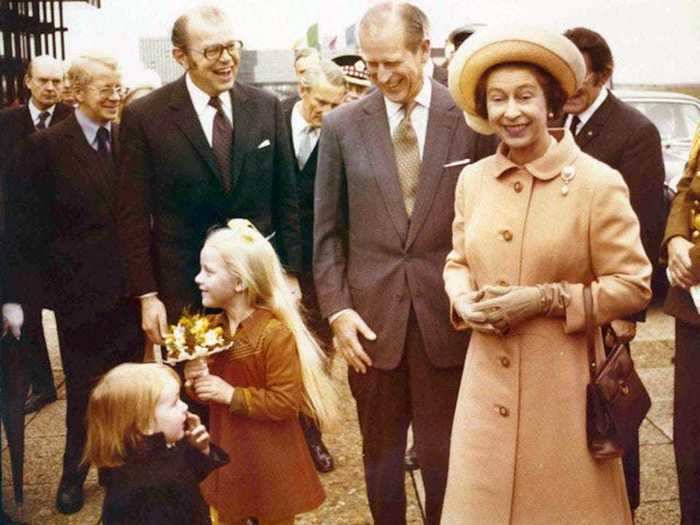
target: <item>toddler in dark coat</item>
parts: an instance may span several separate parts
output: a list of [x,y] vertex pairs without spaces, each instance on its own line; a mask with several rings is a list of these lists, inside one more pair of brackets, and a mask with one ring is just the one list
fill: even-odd
[[200,492],[199,484],[213,470],[229,462],[228,454],[209,441],[209,434],[196,415],[189,413],[186,405],[179,397],[180,381],[176,373],[167,366],[153,363],[145,364],[128,363],[116,367],[103,377],[92,393],[88,409],[88,435],[86,449],[86,459],[100,468],[100,483],[106,490],[102,517],[104,525],[211,525],[209,510]]

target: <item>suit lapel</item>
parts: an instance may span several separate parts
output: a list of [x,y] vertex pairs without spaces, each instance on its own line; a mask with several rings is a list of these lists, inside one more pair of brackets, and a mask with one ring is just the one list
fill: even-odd
[[21,135],[25,137],[31,134],[36,130],[29,108],[28,104],[24,106],[22,121],[21,125],[23,133]]
[[371,173],[375,176],[393,224],[402,242],[406,239],[408,228],[408,219],[399,182],[393,144],[391,138],[384,100],[381,91],[377,90],[367,96],[364,109],[367,114],[361,123],[362,134],[372,168]]
[[201,126],[199,118],[190,99],[185,82],[185,77],[183,76],[174,87],[169,104],[171,108],[177,112],[175,118],[176,124],[187,138],[203,161],[209,169],[214,178],[221,183],[221,175],[213,151],[206,138]]
[[576,134],[576,142],[582,150],[590,142],[594,140],[606,125],[614,108],[615,102],[613,94],[609,92],[607,97],[601,106],[596,110],[588,121],[580,131]]
[[446,162],[452,137],[460,116],[456,114],[450,114],[448,111],[453,104],[447,96],[436,88],[436,84],[433,82],[424,149],[415,203],[410,223],[406,249],[414,241],[421,226],[428,216],[436,192],[440,184],[443,171],[443,166]]
[[231,97],[233,122],[233,152],[231,182],[231,188],[234,188],[242,170],[243,160],[246,153],[253,150],[256,145],[250,140],[254,138],[258,135],[252,131],[255,125],[254,110],[247,102],[248,97],[239,84],[236,83],[230,93]]
[[95,188],[95,193],[107,207],[111,209],[111,194],[109,186],[109,173],[105,173],[105,169],[96,162],[95,150],[88,143],[82,129],[74,116],[71,116],[65,133],[70,142],[71,151],[78,161],[79,171],[79,176],[83,178],[89,185]]

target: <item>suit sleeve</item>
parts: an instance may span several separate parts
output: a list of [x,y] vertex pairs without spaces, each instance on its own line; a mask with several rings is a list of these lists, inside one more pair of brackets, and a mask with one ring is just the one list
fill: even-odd
[[158,291],[152,260],[151,235],[151,186],[154,178],[150,152],[144,131],[140,123],[140,116],[126,108],[120,125],[121,151],[119,160],[120,172],[117,214],[118,232],[122,257],[125,263],[130,295],[137,296],[150,292]]
[[41,293],[41,276],[47,262],[46,252],[51,224],[51,204],[54,193],[54,186],[50,171],[49,146],[41,136],[33,135],[26,140],[10,164],[7,173],[7,202],[5,247],[6,257],[5,282],[3,288],[5,302],[25,303],[29,300],[39,299],[36,295]]
[[346,175],[342,151],[336,129],[336,121],[332,120],[322,127],[314,192],[314,230],[313,271],[318,299],[322,315],[327,318],[338,311],[353,307],[346,277],[347,265],[347,234],[349,227]]
[[281,107],[280,102],[275,101],[275,112],[276,133],[275,142],[276,146],[275,157],[275,185],[272,210],[275,228],[280,238],[275,241],[276,248],[282,262],[287,270],[294,273],[300,273],[302,269],[302,257],[301,236],[299,218],[299,206],[295,173],[293,165],[294,159],[289,143],[288,130]]

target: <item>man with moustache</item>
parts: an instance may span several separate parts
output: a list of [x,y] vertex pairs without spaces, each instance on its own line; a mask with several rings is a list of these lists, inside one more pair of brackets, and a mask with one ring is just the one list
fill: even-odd
[[199,253],[209,229],[236,217],[247,218],[266,236],[275,234],[272,241],[288,271],[291,285],[299,286],[293,274],[301,270],[301,257],[297,197],[291,150],[280,104],[271,93],[235,82],[243,43],[237,39],[230,19],[217,7],[203,6],[192,9],[178,18],[172,30],[173,57],[187,70],[184,76],[125,107],[121,123],[124,140],[120,169],[122,184],[118,209],[119,231],[131,296],[140,297],[143,329],[152,343],[162,344],[168,321],[175,322],[185,307],[199,307],[201,299],[194,279],[199,267]]
[[[312,331],[319,337],[325,350],[330,350],[331,338],[328,326],[320,313],[313,280],[312,265],[314,209],[314,185],[318,154],[318,140],[321,130],[323,119],[327,113],[342,103],[346,92],[346,81],[342,70],[334,62],[323,60],[306,68],[300,79],[300,89],[301,99],[284,103],[285,111],[285,120],[290,130],[290,143],[296,158],[295,171],[298,192],[302,250],[302,270],[299,276],[299,280],[302,293],[302,302],[306,312],[306,318]],[[300,421],[304,432],[304,436],[316,468],[320,472],[330,472],[334,467],[334,461],[323,442],[320,430],[315,422],[305,414],[300,414]]]
[[[665,175],[659,132],[653,123],[639,111],[617,98],[606,86],[613,73],[614,63],[611,51],[607,43],[599,33],[579,26],[564,33],[582,53],[586,64],[587,74],[581,87],[565,104],[564,111],[567,115],[564,124],[572,133],[581,150],[619,171],[629,188],[631,204],[640,222],[641,238],[646,253],[653,266],[657,264],[665,219],[663,199],[663,187]],[[640,503],[639,445],[638,436],[633,443],[627,444],[623,460],[628,496],[632,510],[636,510]],[[610,326],[620,342],[630,342],[636,335],[636,322],[645,320],[645,313],[641,312],[632,318],[613,321]],[[608,346],[614,342],[611,337],[606,338]]]
[[[59,102],[63,80],[63,68],[61,62],[50,56],[42,55],[35,58],[29,63],[24,81],[31,95],[27,105],[0,110],[0,176],[5,184],[9,171],[27,137],[36,131],[41,130],[54,125],[71,115],[73,109]],[[40,290],[27,294],[29,303],[23,305],[15,304],[4,304],[4,310],[10,314],[9,319],[19,319],[18,314],[22,311],[24,322],[21,331],[21,344],[25,349],[28,379],[31,385],[31,393],[25,402],[25,413],[31,413],[56,400],[56,390],[43,331],[41,307],[38,295]],[[26,287],[32,286],[33,282],[25,282]]]
[[56,312],[61,355],[66,381],[67,408],[66,419],[67,432],[62,474],[56,499],[57,510],[66,514],[78,512],[84,503],[83,486],[89,466],[82,463],[86,435],[85,420],[89,394],[98,378],[119,363],[142,360],[143,342],[138,326],[138,312],[135,304],[127,300],[124,274],[120,260],[114,255],[118,247],[114,214],[117,174],[115,159],[118,147],[118,131],[115,122],[123,90],[117,61],[110,57],[85,54],[74,61],[69,72],[78,107],[73,115],[49,129],[31,136],[10,179],[7,223],[8,262],[5,296],[23,302],[26,289],[20,277],[41,283],[44,305]]
[[462,115],[445,88],[425,76],[423,68],[429,57],[428,20],[423,12],[411,4],[386,2],[370,7],[358,25],[360,51],[367,65],[369,77],[377,89],[355,102],[340,107],[326,116],[322,129],[315,186],[314,275],[322,314],[330,321],[336,348],[349,363],[349,381],[359,416],[368,499],[375,524],[404,524],[406,504],[403,463],[409,424],[413,423],[414,439],[425,488],[427,521],[432,524],[439,523],[446,480],[451,426],[467,344],[467,336],[451,328],[448,299],[443,290],[442,269],[451,245],[451,224],[454,217],[454,192],[459,170],[445,165],[468,158],[474,161],[493,152],[480,150],[478,136],[467,128]]

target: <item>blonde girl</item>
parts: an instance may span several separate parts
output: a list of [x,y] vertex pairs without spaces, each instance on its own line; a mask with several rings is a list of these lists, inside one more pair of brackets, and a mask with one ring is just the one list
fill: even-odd
[[227,463],[229,456],[209,441],[209,434],[197,416],[187,411],[187,405],[179,399],[180,381],[176,373],[167,366],[153,363],[145,364],[128,363],[117,366],[102,378],[92,393],[88,405],[88,430],[85,459],[100,468],[100,483],[105,489],[102,517],[104,525],[207,525],[211,523],[208,508],[200,493],[199,484],[211,471]]
[[234,343],[231,349],[215,356],[210,360],[208,369],[195,362],[188,363],[185,372],[194,399],[209,403],[212,436],[233,455],[231,464],[208,479],[203,485],[205,497],[215,510],[215,522],[230,525],[255,517],[262,525],[292,523],[295,515],[318,507],[325,496],[304,440],[298,418],[300,411],[316,419],[325,428],[337,418],[337,396],[325,371],[325,356],[304,323],[287,285],[282,267],[271,245],[247,220],[235,219],[228,226],[210,233],[201,252],[201,270],[195,280],[201,290],[203,306],[223,310],[214,320],[222,324]]

